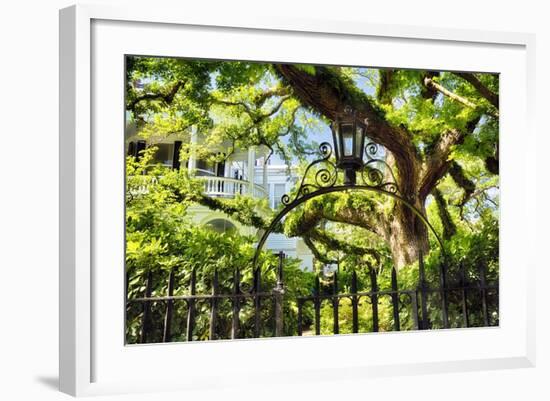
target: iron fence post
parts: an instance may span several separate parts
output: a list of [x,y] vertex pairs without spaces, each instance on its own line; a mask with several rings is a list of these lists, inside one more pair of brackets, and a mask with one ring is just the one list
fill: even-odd
[[461,261],[460,266],[460,275],[461,297],[461,301],[463,320],[463,327],[469,327],[469,321],[467,299],[467,289],[468,281],[466,276],[466,272],[465,265],[463,261]]
[[[195,299],[191,297],[188,301],[188,311],[187,318],[186,335],[187,341],[193,341],[193,335],[195,319]],[[196,295],[196,268],[193,268],[191,272],[190,285],[190,294],[192,297]]]
[[275,336],[279,337],[283,335],[284,326],[283,317],[283,297],[284,293],[283,274],[283,268],[284,254],[281,250],[278,255],[279,259],[278,262],[277,277],[277,281],[276,286],[273,291],[274,296],[275,312]]
[[[172,318],[174,306],[174,301],[170,298],[166,303],[166,310],[164,322],[163,342],[171,342],[171,334]],[[168,284],[168,295],[169,297],[173,296],[174,289],[175,275],[175,268],[172,268],[169,275]]]
[[339,334],[339,309],[338,286],[338,275],[335,271],[334,273],[333,280],[333,297],[332,301],[333,305],[333,333],[335,334]]
[[209,340],[216,340],[216,335],[217,307],[217,303],[218,285],[218,273],[217,268],[214,272],[212,286],[212,291],[211,306],[209,326]]
[[[141,330],[141,334],[140,343],[146,343],[147,341],[148,333],[150,329],[151,321],[150,323],[151,305],[151,301],[147,300],[143,304],[142,325]],[[152,293],[152,287],[153,275],[150,270],[147,275],[146,287],[145,292],[145,298],[150,298]]]
[[261,329],[261,301],[260,297],[261,287],[261,271],[259,266],[254,273],[254,337],[260,337]]
[[425,269],[422,251],[420,249],[419,254],[419,279],[420,283],[419,284],[421,296],[421,314],[422,312],[420,329],[425,330],[430,328],[430,322],[428,317],[427,302],[427,296],[428,290],[425,275]]
[[371,264],[368,264],[370,278],[371,284],[371,302],[372,310],[373,328],[373,332],[379,332],[378,304],[378,293],[377,276],[375,271]]
[[314,297],[314,302],[315,324],[315,333],[316,335],[320,335],[320,281],[318,275],[315,280]]
[[418,302],[417,298],[418,296],[417,291],[413,291],[410,293],[411,297],[411,304],[412,314],[413,324],[413,328],[417,330],[420,329],[419,323],[418,308]]
[[448,309],[448,296],[447,292],[446,263],[446,259],[443,259],[443,261],[439,263],[440,283],[440,288],[442,307],[442,319],[444,328],[449,328]]
[[358,333],[358,298],[356,294],[357,294],[357,274],[355,270],[354,270],[352,274],[351,287],[352,296],[351,300],[352,306],[352,332],[354,333]]
[[233,286],[232,309],[232,316],[231,335],[231,339],[235,339],[239,337],[239,324],[240,302],[239,298],[240,290],[240,273],[239,268],[236,268],[234,274]]
[[480,286],[480,290],[482,307],[483,321],[485,326],[489,326],[488,302],[487,297],[486,269],[484,263],[479,263]]
[[303,301],[300,299],[298,299],[297,302],[298,311],[297,324],[297,332],[298,336],[302,336],[303,328],[302,329],[303,321],[302,323],[303,315],[302,307],[303,309]]
[[400,328],[399,305],[399,295],[398,290],[397,275],[395,267],[393,265],[391,275],[391,284],[392,292],[391,296],[392,302],[394,330],[399,332]]

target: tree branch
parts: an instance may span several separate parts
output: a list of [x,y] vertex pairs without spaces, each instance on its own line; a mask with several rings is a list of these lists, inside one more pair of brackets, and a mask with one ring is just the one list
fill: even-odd
[[384,239],[386,234],[384,227],[384,218],[383,214],[374,210],[374,207],[362,207],[364,208],[342,206],[338,207],[332,207],[332,204],[339,199],[338,195],[332,195],[328,194],[323,196],[320,202],[309,203],[302,213],[291,235],[300,235],[314,227],[322,220],[326,220],[338,223],[348,224],[366,229]]
[[467,134],[473,132],[481,117],[479,115],[468,123],[465,131],[460,131],[456,129],[452,129],[442,134],[434,146],[423,165],[419,188],[419,196],[421,200],[425,199],[435,186],[438,180],[444,176],[448,170],[450,163],[449,157],[454,146],[461,144]]
[[425,162],[421,177],[419,188],[419,198],[423,201],[436,185],[437,181],[445,175],[450,164],[449,157],[453,147],[463,141],[465,134],[459,130],[453,129],[441,135],[441,136]]
[[432,88],[438,91],[449,98],[468,107],[468,108],[489,114],[498,119],[499,114],[498,111],[488,110],[484,109],[467,99],[449,90],[429,77],[425,77],[423,84],[427,87]]
[[260,122],[266,118],[270,117],[271,116],[278,112],[284,103],[286,101],[290,98],[290,94],[285,96],[281,97],[279,102],[269,111],[258,116],[254,121],[256,123]]
[[[212,210],[218,210],[230,216],[242,224],[265,230],[269,227],[270,222],[260,215],[251,210],[243,210],[242,205],[234,205],[229,202],[216,198],[203,195],[195,196],[193,200],[198,203]],[[283,227],[280,222],[273,230],[274,233],[283,233]]]
[[440,76],[440,72],[436,71],[426,71],[422,79],[422,84],[424,84],[422,87],[421,92],[421,96],[425,99],[431,99],[433,103],[436,98],[438,93],[437,89],[433,88],[434,87],[426,86],[424,83],[425,80],[428,79],[432,80],[435,76],[436,77]]
[[380,81],[377,90],[376,94],[378,101],[382,104],[392,104],[391,88],[393,80],[395,73],[395,69],[385,69],[383,70],[379,70],[380,77]]
[[470,83],[480,94],[482,96],[487,100],[498,110],[499,108],[499,95],[494,93],[489,89],[472,73],[463,73],[455,72],[454,74],[460,77]]
[[177,81],[172,87],[171,89],[166,92],[152,93],[146,93],[136,97],[128,101],[127,105],[127,109],[131,111],[135,111],[137,104],[143,101],[160,100],[164,102],[167,105],[171,104],[177,93],[186,83],[183,81]]
[[[162,180],[158,183],[164,186],[174,194],[174,199],[178,202],[190,201],[197,203],[210,209],[220,211],[230,216],[242,224],[264,230],[269,227],[270,221],[260,214],[256,213],[253,209],[248,208],[244,208],[242,204],[236,203],[231,200],[225,200],[205,195],[198,191],[169,182],[165,185]],[[283,233],[283,226],[280,222],[272,231],[276,233]]]
[[309,235],[305,234],[301,237],[304,241],[304,242],[308,247],[316,259],[322,262],[322,263],[329,264],[337,263],[337,261],[332,259],[330,259],[325,255],[321,253],[312,240]]
[[255,97],[253,101],[256,105],[260,106],[269,98],[273,96],[287,96],[292,94],[292,92],[291,88],[284,86],[278,86],[273,88],[272,88],[265,91],[259,94]]
[[495,147],[495,152],[493,156],[490,156],[485,159],[485,166],[487,170],[493,174],[498,175],[499,173],[499,144],[498,141]]
[[308,234],[310,238],[319,242],[325,245],[330,249],[335,250],[340,250],[348,254],[363,255],[370,255],[376,258],[378,262],[380,258],[379,252],[372,248],[365,248],[354,245],[349,242],[345,240],[341,240],[335,236],[323,230],[316,229],[312,229]]
[[457,205],[462,208],[467,201],[474,192],[476,188],[475,183],[466,177],[462,168],[456,161],[453,161],[450,166],[449,171],[448,169],[450,175],[456,184],[464,190],[463,196],[461,200]]
[[228,106],[236,106],[243,107],[248,114],[252,116],[253,112],[251,108],[244,102],[236,101],[231,101],[223,99],[214,99],[214,103],[220,104]]
[[307,234],[311,239],[319,241],[323,240],[323,243],[333,249],[338,249],[338,247],[345,247],[341,249],[362,249],[361,254],[364,254],[364,248],[360,247],[353,248],[351,245],[342,243],[337,244],[328,240],[331,238],[336,241],[335,237],[331,236],[325,231],[321,231],[317,228],[321,222],[326,221],[347,224],[365,229],[384,239],[385,239],[385,233],[382,221],[384,215],[372,211],[367,208],[340,207],[336,208],[326,206],[336,199],[326,194],[321,204],[309,204],[302,212],[298,219],[290,226],[286,224],[286,234],[290,236],[297,236],[302,237]]
[[432,192],[436,202],[438,208],[438,212],[443,228],[443,238],[447,240],[457,233],[457,228],[453,221],[451,216],[448,210],[448,205],[442,193],[439,189],[435,188]]

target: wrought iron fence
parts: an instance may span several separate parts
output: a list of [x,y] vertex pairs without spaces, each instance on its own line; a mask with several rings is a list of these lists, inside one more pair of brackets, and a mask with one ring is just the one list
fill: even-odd
[[[394,268],[391,272],[391,284],[389,289],[379,289],[376,271],[368,265],[370,287],[368,291],[358,291],[358,275],[354,270],[344,293],[339,282],[339,274],[335,272],[330,279],[330,284],[322,286],[320,276],[316,278],[310,295],[291,297],[285,293],[283,266],[284,255],[281,251],[276,269],[276,284],[266,291],[259,268],[254,274],[251,288],[243,289],[239,270],[234,271],[230,292],[222,293],[217,271],[211,277],[211,290],[209,294],[196,294],[197,277],[196,270],[192,270],[188,284],[188,295],[174,295],[175,285],[175,268],[168,275],[166,296],[152,296],[154,276],[152,272],[148,272],[142,297],[127,299],[127,322],[132,319],[139,322],[139,332],[134,343],[183,341],[249,338],[290,335],[321,335],[321,312],[332,309],[332,325],[331,334],[341,334],[340,316],[344,301],[351,311],[351,324],[345,332],[360,333],[360,317],[368,304],[369,331],[376,332],[381,331],[379,308],[383,299],[388,303],[392,325],[383,329],[396,331],[441,328],[499,326],[498,277],[488,282],[486,265],[480,263],[475,281],[467,279],[465,265],[461,264],[450,274],[446,265],[440,264],[438,268],[438,286],[428,284],[422,254],[419,259],[418,282],[416,288],[406,289],[399,288],[398,275]],[[284,310],[294,305],[296,310],[296,320],[284,321]],[[203,336],[196,336],[195,329],[199,319],[205,331]],[[408,319],[407,327],[403,327],[402,316]],[[222,304],[224,309],[223,318],[221,312]]]

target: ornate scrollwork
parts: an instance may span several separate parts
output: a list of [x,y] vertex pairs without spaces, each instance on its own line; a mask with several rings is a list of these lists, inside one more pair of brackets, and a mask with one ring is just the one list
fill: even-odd
[[[330,144],[326,142],[322,142],[319,147],[321,158],[314,161],[307,167],[299,187],[294,197],[292,199],[290,195],[286,194],[282,196],[281,201],[284,205],[288,205],[300,198],[318,189],[335,186],[338,176],[338,170],[335,164],[330,159],[332,152],[332,148]],[[315,172],[313,176],[313,181],[309,176],[309,172],[317,165],[322,165],[322,167]]]
[[[319,147],[321,158],[314,161],[306,168],[304,175],[294,196],[288,194],[284,194],[281,199],[282,204],[287,206],[299,199],[319,189],[333,187],[337,184],[339,174],[341,170],[330,159],[333,152],[332,146],[328,142],[323,142]],[[373,142],[370,142],[365,145],[364,151],[366,159],[359,171],[363,181],[363,185],[387,191],[393,193],[398,193],[400,192],[393,172],[380,153],[379,145]],[[322,166],[313,173],[313,169],[318,165]]]
[[379,149],[378,144],[377,144],[373,142],[370,142],[365,145],[364,153],[368,160],[371,160],[375,158],[378,153]]
[[400,191],[394,174],[391,168],[379,153],[379,145],[373,142],[369,142],[365,146],[364,152],[367,160],[364,164],[361,170],[361,176],[365,185],[386,190],[387,191],[393,193],[399,193]]
[[398,296],[398,303],[402,305],[404,305],[412,302],[412,295],[409,293],[398,292],[397,294]]

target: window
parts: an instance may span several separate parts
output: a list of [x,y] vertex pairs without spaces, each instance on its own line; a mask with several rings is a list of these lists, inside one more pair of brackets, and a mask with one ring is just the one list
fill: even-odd
[[196,162],[197,175],[201,176],[204,175],[209,175],[214,176],[215,174],[215,164],[210,161],[199,159]]
[[173,161],[174,147],[174,143],[160,143],[152,145],[158,148],[158,149],[154,156],[154,162],[168,166],[172,166]]

